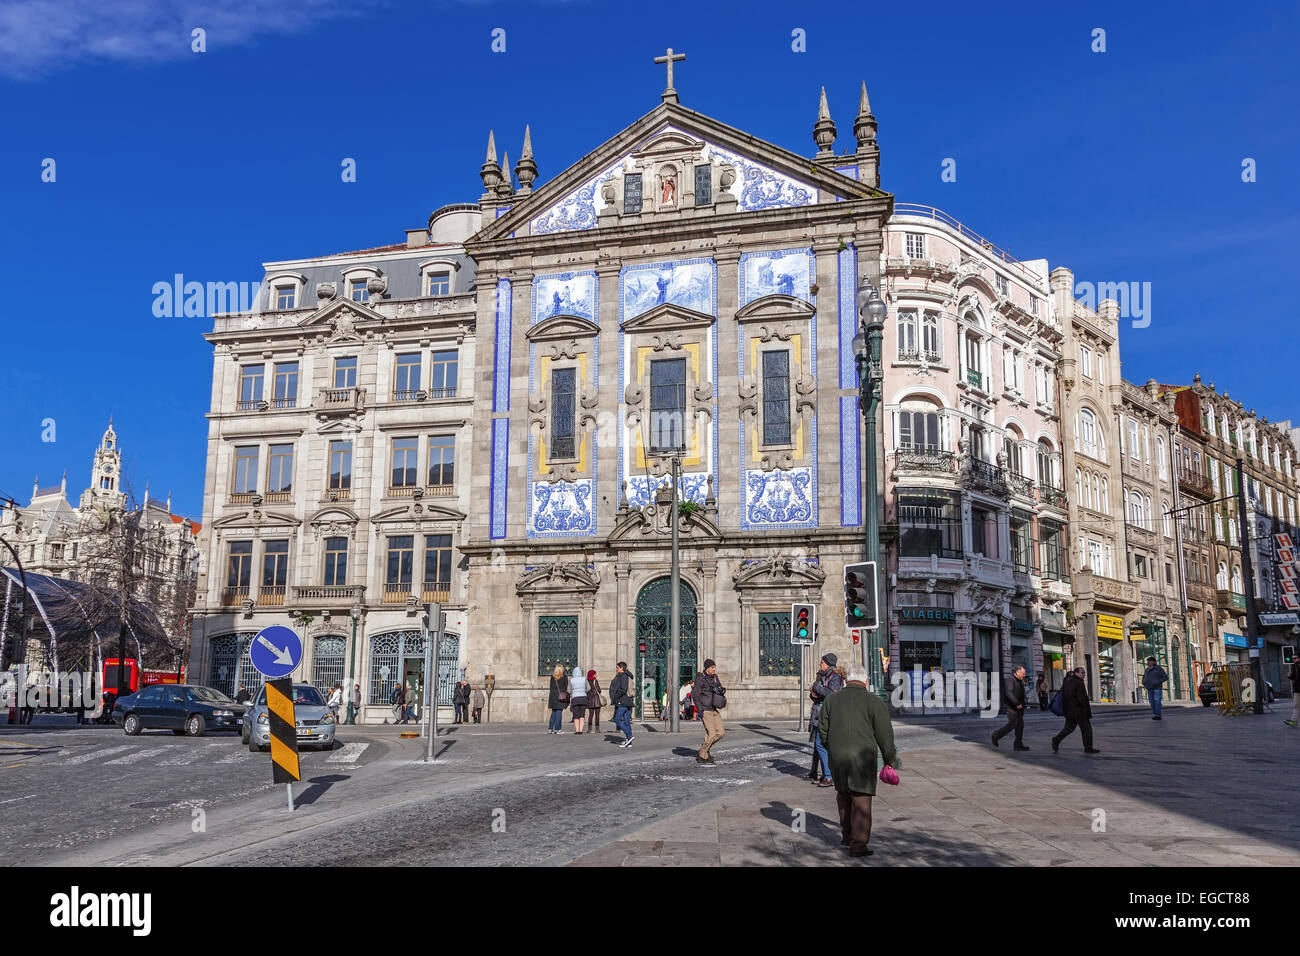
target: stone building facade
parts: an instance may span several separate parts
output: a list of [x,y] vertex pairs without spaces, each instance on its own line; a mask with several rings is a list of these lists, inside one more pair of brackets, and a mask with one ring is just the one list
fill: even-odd
[[[906,674],[912,702],[922,701],[920,675],[936,670],[990,672],[997,678],[1023,664],[1033,682],[1041,672],[1059,687],[1067,630],[1063,611],[1071,596],[1058,375],[1064,332],[1052,306],[1044,262],[1020,262],[934,208],[899,203],[887,229],[884,267],[889,316],[885,337],[884,421],[886,521],[897,530],[890,559],[890,669]],[[922,703],[907,710],[949,710],[947,705]]]
[[[805,692],[788,632],[791,602],[819,604],[819,646],[803,655],[809,678],[818,654],[833,650],[849,661],[840,579],[844,562],[862,559],[861,429],[851,343],[858,326],[855,293],[861,277],[876,281],[892,197],[880,191],[875,126],[863,88],[854,127],[856,152],[834,154],[835,128],[823,95],[812,161],[680,106],[671,87],[658,106],[540,187],[529,148],[511,176],[490,148],[483,168],[482,231],[466,245],[479,270],[475,351],[480,357],[473,471],[484,489],[467,521],[472,638],[467,661],[470,673],[495,675],[494,715],[517,720],[543,718],[550,670],[558,663],[597,671],[606,685],[620,659],[637,672],[642,714],[655,711],[660,693],[690,677],[707,657],[717,661],[733,716],[795,716]],[[668,674],[670,534],[667,487],[674,455],[680,462],[682,632],[681,673]]]
[[245,314],[218,316],[209,335],[214,363],[204,500],[206,572],[199,580],[192,645],[193,673],[228,694],[261,684],[249,661],[250,638],[270,624],[291,626],[303,636],[304,656],[294,676],[324,686],[353,679],[362,688],[361,720],[377,722],[390,717],[389,697],[398,681],[425,689],[423,605],[440,601],[448,618],[440,652],[439,698],[449,708],[451,691],[464,666],[467,583],[460,546],[478,499],[465,464],[472,456],[475,352],[474,268],[461,243],[479,227],[478,208],[472,204],[444,207],[431,215],[427,228],[408,230],[406,242],[354,253],[269,263],[256,309]]

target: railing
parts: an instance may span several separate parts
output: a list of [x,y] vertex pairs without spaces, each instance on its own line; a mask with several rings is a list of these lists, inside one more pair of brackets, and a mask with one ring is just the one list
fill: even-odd
[[967,383],[976,388],[983,389],[983,376],[981,372],[973,370],[967,370],[966,377]]
[[230,504],[244,504],[253,503],[261,497],[259,493],[253,491],[249,492],[232,493],[230,496]]
[[974,243],[986,252],[1020,269],[1027,277],[1032,277],[1038,285],[1043,281],[1042,277],[1031,271],[1018,260],[1002,249],[936,207],[910,203],[894,203],[894,216],[911,216],[927,218],[942,223]]
[[457,394],[457,386],[434,388],[429,389],[429,395],[431,399],[446,399],[455,398]]
[[1224,589],[1216,589],[1216,604],[1222,608],[1245,612],[1246,608],[1246,603],[1244,594]]
[[282,585],[280,586],[261,586],[256,603],[260,606],[283,606],[285,602],[286,591],[286,587]]
[[964,462],[963,470],[970,482],[984,487],[997,493],[1005,494],[1007,490],[1006,475],[1005,470],[996,466],[973,457],[967,456]]
[[261,399],[253,400],[241,400],[236,403],[236,407],[238,411],[260,411],[270,407],[268,402]]
[[926,449],[902,448],[895,452],[895,467],[897,471],[915,471],[946,474],[955,474],[957,457],[954,453],[935,449]]
[[224,606],[239,606],[249,595],[249,586],[241,586],[239,587],[228,587],[223,589],[221,595],[221,604]]
[[297,407],[296,396],[291,397],[279,397],[272,399],[271,406],[276,409],[293,409]]
[[315,585],[311,586],[294,586],[295,601],[319,601],[328,602],[351,603],[355,597],[359,597],[361,589],[360,585]]
[[446,582],[434,583],[427,582],[423,585],[422,598],[423,603],[430,603],[434,602],[443,603],[449,602],[450,598],[450,583]]
[[415,491],[420,486],[414,485],[406,485],[402,486],[390,486],[387,490],[387,497],[412,497]]
[[364,405],[365,389],[357,387],[340,387],[338,388],[322,388],[317,390],[317,406],[319,410],[328,413],[346,412],[358,410]]
[[1204,495],[1208,496],[1211,490],[1208,476],[1186,472],[1180,469],[1179,472],[1179,481],[1181,486],[1186,489]]
[[405,603],[412,592],[412,586],[410,582],[404,583],[386,583],[384,586],[383,599],[383,603],[388,604],[394,604]]
[[269,492],[264,496],[264,500],[269,503],[280,502],[287,502],[292,501],[292,491],[280,491],[278,492]]
[[398,402],[406,402],[423,401],[427,394],[421,390],[416,389],[414,390],[395,390],[393,394],[393,401]]
[[352,499],[352,489],[349,487],[341,487],[339,488],[330,488],[326,489],[326,499],[332,501],[347,501]]
[[454,486],[450,484],[439,484],[437,485],[426,485],[425,490],[425,496],[443,497],[454,496],[455,494]]
[[1035,484],[1033,480],[1020,474],[1013,472],[1006,473],[1006,480],[1012,492],[1020,494],[1026,497],[1032,497],[1032,495]]
[[936,351],[912,349],[913,350],[901,350],[898,352],[897,361],[902,362],[920,362],[924,357],[924,361],[929,364],[942,364],[942,354]]
[[331,388],[322,390],[322,396],[323,402],[326,406],[346,404],[353,402],[357,390],[353,387],[348,387],[344,388]]
[[1063,490],[1047,484],[1040,483],[1038,487],[1040,498],[1046,504],[1063,509],[1068,508],[1068,494]]

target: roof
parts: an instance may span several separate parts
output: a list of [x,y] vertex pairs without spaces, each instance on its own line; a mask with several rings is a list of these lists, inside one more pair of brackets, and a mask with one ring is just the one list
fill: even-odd
[[33,497],[39,497],[59,495],[63,493],[62,485],[38,489]]
[[354,255],[367,255],[379,253],[402,251],[415,251],[421,249],[448,248],[457,248],[460,244],[450,243],[431,243],[416,247],[408,247],[407,242],[403,242],[383,246],[345,252],[339,252],[299,259],[284,261],[314,261]]
[[[11,601],[25,580],[27,591],[34,599],[40,630],[48,630],[60,647],[75,647],[75,643],[93,640],[97,633],[101,643],[111,639],[116,648],[120,615],[117,609],[117,594],[110,590],[101,590],[83,582],[65,580],[33,572],[21,575],[14,569],[0,566],[0,577],[13,582],[13,588],[6,587],[5,593]],[[130,637],[154,645],[160,642],[169,647],[171,642],[153,610],[136,598],[129,598],[127,621]]]
[[178,524],[189,524],[191,532],[196,535],[201,531],[201,523],[192,521],[171,513],[170,517],[173,523]]

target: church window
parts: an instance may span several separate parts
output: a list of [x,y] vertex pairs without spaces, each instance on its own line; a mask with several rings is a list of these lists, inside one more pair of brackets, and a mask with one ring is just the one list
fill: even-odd
[[653,453],[684,451],[685,446],[686,388],[685,380],[686,368],[686,359],[668,359],[650,362],[650,427],[649,450]]
[[791,612],[759,613],[758,635],[759,676],[785,677],[799,675],[799,649],[792,646],[790,642]]
[[555,459],[573,458],[575,454],[575,414],[576,392],[576,367],[553,369],[552,376],[551,457]]
[[712,202],[711,187],[711,166],[706,164],[694,166],[695,205],[706,205]]
[[538,617],[538,676],[550,676],[556,666],[561,665],[568,671],[577,665],[578,649],[578,617],[574,615],[549,616]]
[[763,445],[788,444],[791,439],[789,388],[789,353],[785,350],[763,351]]
[[642,206],[642,173],[626,173],[624,177],[624,214],[640,214]]

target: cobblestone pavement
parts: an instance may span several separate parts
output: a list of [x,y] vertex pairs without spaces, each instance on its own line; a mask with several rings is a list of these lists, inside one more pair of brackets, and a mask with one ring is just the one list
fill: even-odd
[[900,786],[879,785],[873,815],[872,858],[851,860],[841,849],[834,789],[816,789],[806,781],[784,779],[732,792],[575,859],[575,865],[890,865],[1225,866],[1300,865],[1300,733],[1283,725],[1281,711],[1261,717],[1224,718],[1214,709],[1166,706],[1164,721],[1154,722],[1142,711],[1106,715],[1093,721],[1099,755],[1084,755],[1077,730],[1054,755],[1049,739],[1061,726],[1060,718],[1032,713],[1026,723],[1027,752],[1013,752],[1010,737],[995,751],[988,741],[989,722],[953,721],[949,740],[904,749]]
[[[341,749],[303,755],[303,781],[294,787],[298,810],[288,813],[283,786],[272,786],[267,756],[249,754],[232,736],[192,740],[154,732],[130,739],[114,728],[40,727],[0,735],[0,863],[91,865],[372,864],[544,865],[798,864],[841,862],[832,790],[809,787],[810,749],[792,722],[736,721],[715,751],[716,766],[702,767],[693,760],[703,732],[696,723],[674,738],[657,726],[638,727],[635,746],[621,751],[617,734],[549,737],[541,727],[497,724],[443,727],[434,765],[422,763],[426,741],[399,739],[397,727],[340,728]],[[904,758],[903,783],[877,798],[873,864],[1300,864],[1300,832],[1280,814],[1297,803],[1300,732],[1282,725],[1280,713],[1260,718],[1222,718],[1212,709],[1167,707],[1165,721],[1153,723],[1141,710],[1109,709],[1094,722],[1102,755],[1084,757],[1077,734],[1055,756],[1047,744],[1060,719],[1031,712],[1027,722],[1028,754],[992,749],[987,733],[999,723],[974,717],[906,718],[895,723]],[[1097,808],[1105,811],[1105,832],[1092,831]]]

